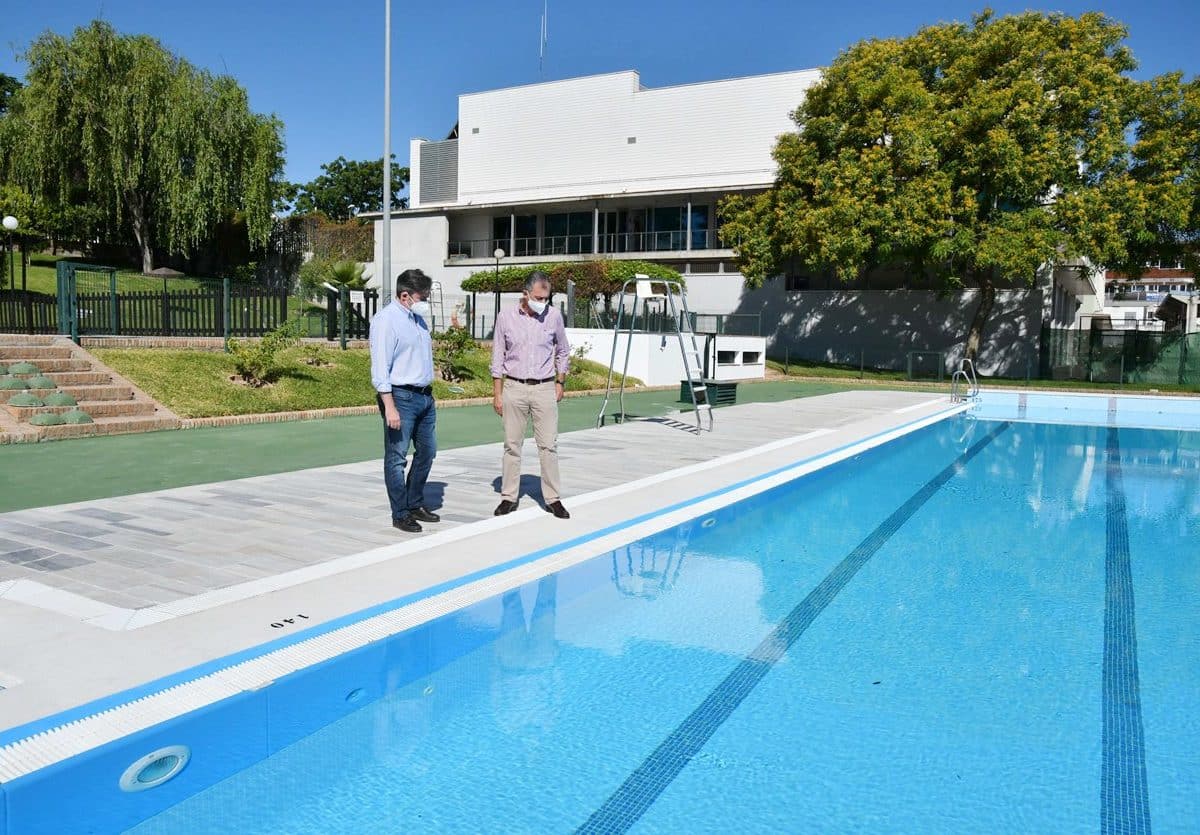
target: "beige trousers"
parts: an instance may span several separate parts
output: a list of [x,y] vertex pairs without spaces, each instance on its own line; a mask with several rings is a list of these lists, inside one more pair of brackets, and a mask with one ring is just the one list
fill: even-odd
[[557,436],[558,406],[554,381],[532,385],[505,379],[502,391],[503,421],[505,436],[502,464],[501,500],[517,502],[520,483],[522,449],[528,423],[532,418],[534,438],[538,450],[543,498],[547,504],[560,500],[560,480],[557,453]]

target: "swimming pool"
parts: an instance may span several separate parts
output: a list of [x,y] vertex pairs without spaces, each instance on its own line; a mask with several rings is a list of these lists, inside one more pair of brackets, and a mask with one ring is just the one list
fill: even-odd
[[[1200,727],[1192,707],[1200,687],[1200,562],[1200,434],[1184,431],[1053,425],[982,419],[954,417],[749,499],[318,665],[133,738],[5,784],[10,832],[114,831],[168,805],[133,832],[356,832],[395,828],[486,831],[848,831],[1150,831],[1186,831],[1200,816]],[[120,793],[115,778],[140,754],[166,744],[191,744],[196,753],[178,778],[150,792]],[[220,757],[199,753],[212,738],[221,739]]]

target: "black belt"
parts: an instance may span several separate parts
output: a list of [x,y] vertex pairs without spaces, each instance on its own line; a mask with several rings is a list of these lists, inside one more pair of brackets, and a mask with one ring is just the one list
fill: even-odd
[[542,379],[526,378],[517,378],[509,375],[505,375],[506,379],[523,384],[532,385],[541,384],[553,381],[557,378],[554,376]]
[[431,396],[433,392],[433,388],[431,385],[422,387],[413,385],[403,384],[405,385],[393,385],[392,389],[400,389],[427,396]]

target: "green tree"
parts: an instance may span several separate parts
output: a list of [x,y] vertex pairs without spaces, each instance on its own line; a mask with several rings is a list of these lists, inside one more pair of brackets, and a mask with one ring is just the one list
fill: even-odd
[[1140,188],[1142,211],[1127,222],[1131,243],[1126,263],[1117,265],[1124,273],[1136,275],[1147,262],[1183,263],[1193,270],[1200,269],[1200,110],[1200,77],[1185,83],[1181,73],[1170,73],[1145,84],[1139,108],[1139,118],[1130,177]]
[[[294,211],[299,214],[318,212],[335,221],[346,221],[362,213],[382,211],[382,158],[374,161],[350,161],[340,156],[332,162],[321,166],[323,173],[310,182],[299,187],[294,203]],[[396,195],[409,180],[409,169],[392,162],[392,209],[405,208],[407,200]]]
[[11,99],[21,87],[21,83],[18,79],[0,72],[0,115],[3,115],[9,108],[9,104]]
[[827,272],[847,281],[879,268],[900,269],[943,290],[977,286],[980,300],[966,337],[966,356],[976,356],[1000,280],[1033,282],[1040,269],[1087,259],[1098,265],[1130,260],[1128,227],[1143,210],[1144,188],[1130,175],[1132,134],[1140,86],[1127,75],[1135,67],[1123,26],[1096,12],[1078,16],[1032,13],[996,18],[986,11],[969,24],[932,25],[907,38],[861,41],[838,56],[793,115],[799,131],[781,137],[774,152],[779,169],[774,187],[757,196],[733,198],[723,202],[723,240],[736,247],[743,272],[753,287],[786,269]]
[[111,230],[128,224],[140,249],[143,271],[151,271],[155,245],[174,253],[185,253],[205,239],[215,224],[232,211],[243,212],[251,241],[260,245],[269,238],[283,155],[282,127],[277,118],[251,113],[245,91],[229,76],[214,76],[169,53],[158,41],[144,35],[120,35],[106,22],[96,21],[66,37],[48,32],[33,42],[23,57],[28,63],[27,84],[12,99],[10,112],[0,122],[0,172],[41,199],[66,205],[79,182],[85,183],[88,203],[101,209]]

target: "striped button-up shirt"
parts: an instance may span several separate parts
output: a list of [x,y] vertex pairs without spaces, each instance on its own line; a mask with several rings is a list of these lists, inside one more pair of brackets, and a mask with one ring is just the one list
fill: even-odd
[[538,317],[525,311],[523,304],[517,307],[502,311],[497,319],[494,333],[491,372],[493,378],[513,377],[521,379],[545,379],[566,374],[569,366],[569,346],[561,313],[551,305]]

